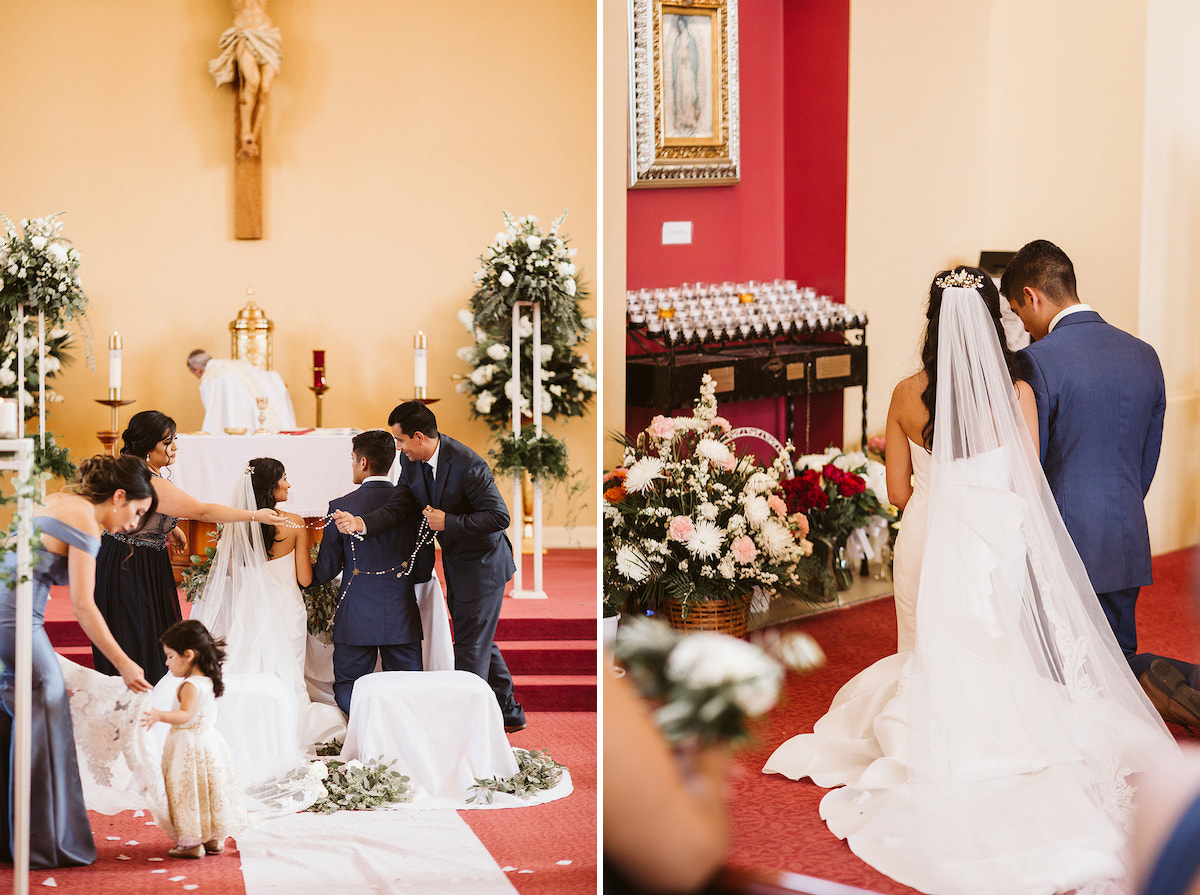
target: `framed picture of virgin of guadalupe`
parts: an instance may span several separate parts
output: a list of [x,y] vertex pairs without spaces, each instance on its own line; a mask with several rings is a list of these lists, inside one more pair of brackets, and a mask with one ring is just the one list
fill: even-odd
[[740,175],[738,89],[737,0],[630,0],[631,43],[630,102],[630,186],[634,188],[724,185],[738,182]]

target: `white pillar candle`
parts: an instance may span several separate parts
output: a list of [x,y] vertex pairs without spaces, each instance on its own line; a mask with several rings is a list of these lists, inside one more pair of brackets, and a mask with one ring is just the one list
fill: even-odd
[[419,331],[414,337],[414,387],[418,397],[425,397],[424,391],[427,387],[427,340],[423,331]]
[[119,332],[114,332],[109,340],[109,389],[119,391],[121,387],[122,373],[122,342]]
[[0,398],[0,437],[11,438],[17,437],[18,403],[15,399]]

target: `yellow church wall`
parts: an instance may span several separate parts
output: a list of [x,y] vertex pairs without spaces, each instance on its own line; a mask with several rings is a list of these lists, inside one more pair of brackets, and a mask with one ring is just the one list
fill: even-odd
[[[569,207],[564,230],[577,248],[587,314],[597,314],[596,11],[594,3],[541,0],[410,4],[371,0],[351,4],[290,0],[269,9],[283,36],[283,60],[264,127],[263,241],[238,241],[233,238],[234,96],[229,86],[217,90],[206,68],[232,15],[228,2],[22,1],[5,4],[0,27],[0,121],[0,210],[15,220],[66,210],[64,234],[80,249],[96,358],[94,371],[79,359],[53,383],[66,399],[51,412],[50,426],[78,458],[100,450],[95,433],[108,425],[108,411],[93,401],[107,394],[107,334],[119,329],[124,339],[124,395],[137,400],[121,416],[153,407],[172,415],[183,432],[197,430],[203,417],[196,382],[185,368],[186,354],[195,346],[228,357],[228,324],[245,301],[247,285],[275,324],[275,367],[288,383],[301,427],[315,424],[315,404],[310,385],[312,349],[326,350],[325,426],[383,427],[391,407],[413,394],[413,334],[428,334],[430,391],[441,428],[485,453],[489,430],[469,417],[469,399],[455,392],[453,376],[470,372],[455,352],[471,340],[454,315],[469,302],[478,256],[503,224],[500,211],[537,215],[545,226]],[[563,437],[587,485],[584,500],[548,499],[547,541],[595,543],[596,414],[548,427]]]
[[[1185,0],[1095,4],[1084,0],[1045,4],[1030,0],[928,0],[900,8],[883,0],[852,3],[847,262],[847,302],[870,313],[870,430],[882,433],[891,390],[899,379],[915,370],[928,284],[936,270],[960,263],[976,264],[981,250],[1014,250],[1035,237],[1052,239],[1075,261],[1080,296],[1111,322],[1154,344],[1162,359],[1168,392],[1167,422],[1159,473],[1147,501],[1153,550],[1161,552],[1200,542],[1200,451],[1200,380],[1194,348],[1200,327],[1195,294],[1196,240],[1187,223],[1195,218],[1200,107],[1195,100],[1196,64],[1187,61],[1200,29]],[[858,411],[851,405],[845,421],[846,442],[857,442]],[[1182,78],[1170,66],[1189,67]]]

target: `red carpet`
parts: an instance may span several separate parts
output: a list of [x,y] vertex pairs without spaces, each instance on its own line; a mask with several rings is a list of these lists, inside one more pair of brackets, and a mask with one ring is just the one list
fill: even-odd
[[[500,810],[471,810],[459,812],[501,867],[515,867],[506,874],[520,895],[593,895],[597,888],[597,814],[596,715],[588,713],[568,712],[560,713],[529,713],[529,728],[509,737],[514,747],[546,750],[570,769],[575,792],[566,798],[537,807]],[[54,878],[59,892],[83,895],[158,895],[183,892],[182,886],[198,885],[197,895],[240,895],[244,894],[239,855],[231,841],[224,854],[193,862],[165,857],[172,844],[155,826],[146,826],[147,817],[133,818],[133,811],[113,816],[89,813],[99,855],[97,862],[88,867],[31,872],[30,891],[52,891],[42,885],[47,878]],[[12,890],[12,866],[0,864],[0,891]],[[170,883],[169,878],[181,875],[187,879]],[[332,892],[316,892],[311,895],[340,895]],[[169,873],[152,873],[163,868]]]
[[[757,743],[738,754],[729,796],[733,833],[730,866],[791,871],[868,889],[886,895],[906,895],[914,891],[874,871],[851,853],[847,845],[833,836],[818,816],[818,803],[825,791],[809,781],[794,782],[778,775],[762,775],[761,768],[773,750],[788,737],[808,731],[825,711],[839,687],[868,664],[894,652],[896,644],[894,607],[889,598],[804,619],[790,626],[813,635],[828,656],[827,666],[807,676],[789,674],[783,701],[759,726]],[[1200,571],[1200,547],[1155,557],[1155,586],[1143,590],[1138,603],[1139,646],[1144,650],[1195,661],[1200,659],[1200,625],[1197,620],[1198,575]],[[1182,729],[1171,727],[1179,738],[1187,739]]]

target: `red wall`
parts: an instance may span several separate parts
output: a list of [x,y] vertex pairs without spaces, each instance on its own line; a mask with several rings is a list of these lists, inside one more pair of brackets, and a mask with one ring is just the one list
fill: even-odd
[[[742,181],[729,187],[629,190],[627,194],[627,288],[666,287],[689,281],[770,280],[782,275],[843,301],[845,287],[846,193],[849,39],[849,0],[739,0],[739,25]],[[797,398],[794,428],[798,450],[817,451],[842,440],[842,395],[832,394]],[[736,425],[760,426],[782,437],[785,424],[782,400],[724,404],[721,411]],[[663,221],[692,221],[693,243],[685,246],[661,246],[661,229]],[[644,426],[653,412],[636,410],[638,395],[628,395],[627,429],[634,433]],[[861,392],[852,388],[848,399],[858,403]],[[806,414],[810,416],[809,438],[805,444]]]

